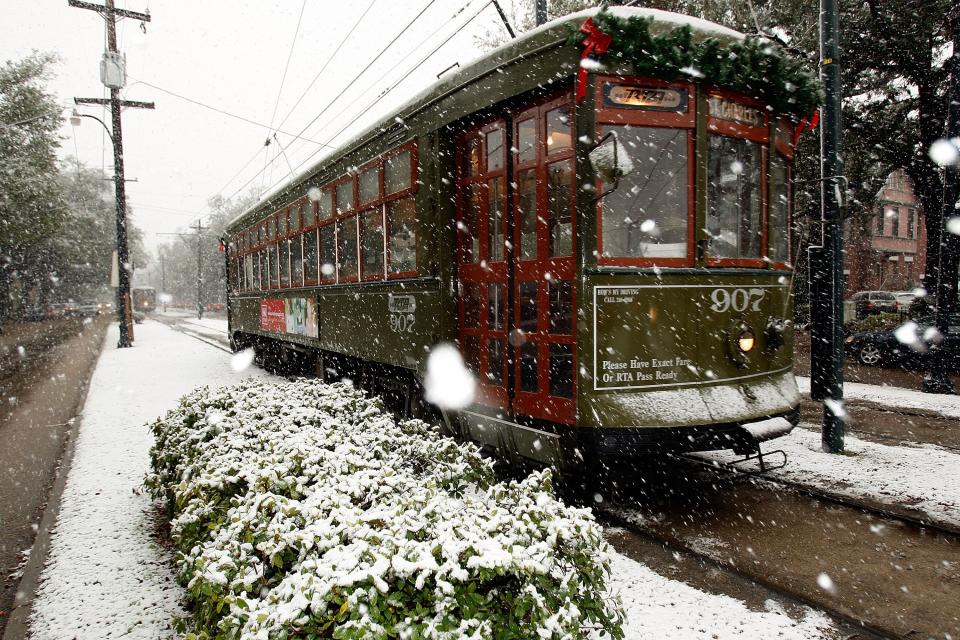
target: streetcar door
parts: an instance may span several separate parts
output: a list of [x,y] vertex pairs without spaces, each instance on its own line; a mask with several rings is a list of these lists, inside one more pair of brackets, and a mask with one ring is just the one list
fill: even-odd
[[496,120],[467,132],[459,141],[460,159],[458,186],[457,256],[459,275],[459,332],[460,346],[466,362],[478,379],[478,403],[510,414],[510,395],[508,391],[508,333],[509,313],[507,302],[509,272],[507,260],[507,122]]
[[513,410],[515,414],[570,424],[575,421],[575,369],[576,365],[574,280],[575,192],[573,102],[569,94],[513,114],[512,180],[515,185],[513,203],[513,330],[510,335],[513,352],[514,382]]
[[565,95],[468,130],[459,141],[457,262],[459,271],[459,340],[466,363],[479,377],[479,404],[500,410],[505,415],[522,416],[570,424],[575,421],[574,252],[574,200],[575,190],[572,99]]

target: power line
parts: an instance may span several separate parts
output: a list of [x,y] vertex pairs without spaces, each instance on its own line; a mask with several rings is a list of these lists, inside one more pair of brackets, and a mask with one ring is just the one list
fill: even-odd
[[274,109],[270,121],[270,126],[271,130],[275,118],[290,63],[302,20],[303,15],[307,0],[303,0],[296,27],[295,32],[291,41],[286,62],[278,91]]
[[[430,0],[427,4],[395,37],[346,85],[349,86],[355,83],[378,60],[383,56],[386,52],[437,0]],[[298,138],[324,114],[344,93],[341,92],[336,94],[330,102],[309,122],[300,131],[295,138]],[[265,168],[252,177],[229,197],[231,198],[242,190],[267,170],[266,166]],[[280,151],[284,151],[293,141],[284,146]]]
[[[328,139],[329,144],[338,136],[368,112],[379,102],[382,97],[386,95],[406,79],[418,68],[423,64],[456,35],[462,31],[467,25],[480,15],[483,10],[492,3],[492,0],[488,0],[468,19],[442,42],[404,74],[389,88],[380,94],[349,123],[343,127],[333,136]],[[317,149],[309,156],[299,163],[294,169],[298,169],[315,157],[319,150]],[[272,184],[268,191],[272,190],[282,182],[282,180]]]
[[[468,2],[455,11],[446,22],[441,23],[441,25],[431,33],[418,45],[412,49],[392,66],[364,89],[351,103],[346,105],[335,115],[327,120],[330,122],[335,122],[357,102],[364,97],[386,77],[390,74],[408,59],[445,27],[451,22],[457,19],[475,0],[468,0]],[[385,92],[381,92],[380,96],[385,95]]]
[[[140,83],[172,96],[186,101],[196,105],[216,112],[263,128],[269,130],[273,129],[268,125],[227,111],[204,103],[197,100],[158,86],[146,81],[135,78],[127,73],[129,78],[133,79]],[[322,145],[322,143],[302,137],[300,134],[292,134],[288,132],[277,130],[277,132],[318,145]]]
[[[335,58],[343,46],[354,32],[362,21],[372,8],[376,4],[377,0],[372,0],[365,10],[337,46],[318,72],[313,78],[284,117],[278,126],[278,129],[283,126],[302,101],[306,96],[308,92]],[[263,147],[259,147],[254,153],[244,164],[216,193],[221,193],[260,155]]]
[[308,92],[335,58],[343,46],[378,0],[372,0],[365,10],[340,42],[321,68],[304,90],[278,126],[282,127],[305,97]]

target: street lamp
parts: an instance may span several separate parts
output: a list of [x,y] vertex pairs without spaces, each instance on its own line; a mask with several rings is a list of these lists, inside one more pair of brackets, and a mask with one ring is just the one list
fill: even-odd
[[118,265],[117,310],[120,335],[117,347],[122,348],[131,346],[133,339],[133,330],[130,288],[130,273],[128,269],[129,259],[126,226],[126,212],[122,165],[122,159],[118,157],[116,141],[112,133],[102,119],[92,115],[79,113],[74,109],[70,118],[71,126],[78,126],[82,123],[81,118],[90,118],[100,123],[110,139],[114,150],[116,165],[114,175],[116,198],[117,256]]

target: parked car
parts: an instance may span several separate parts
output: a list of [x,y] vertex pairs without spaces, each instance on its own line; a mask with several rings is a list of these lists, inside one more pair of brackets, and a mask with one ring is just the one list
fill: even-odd
[[896,300],[896,308],[897,312],[904,313],[908,312],[911,306],[918,296],[914,292],[908,291],[903,291],[901,292],[893,292]]
[[79,315],[86,318],[89,317],[93,317],[100,314],[99,305],[93,301],[87,301],[79,303],[78,310]]
[[946,350],[951,368],[960,371],[960,313],[951,317],[947,334],[941,336],[935,328],[935,317],[927,316],[901,325],[894,330],[856,333],[846,338],[845,345],[846,351],[862,364],[873,366],[886,365],[923,365],[934,347]]
[[871,315],[875,315],[881,313],[895,313],[897,310],[897,300],[895,296],[892,292],[884,291],[864,291],[854,294],[851,298],[855,305],[855,318],[859,320]]

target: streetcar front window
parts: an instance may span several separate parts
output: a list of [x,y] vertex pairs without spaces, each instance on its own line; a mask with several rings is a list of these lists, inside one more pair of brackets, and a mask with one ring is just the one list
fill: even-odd
[[[685,129],[661,128],[621,125],[604,125],[601,130],[601,136],[611,131],[616,132],[620,151],[632,160],[633,170],[619,179],[618,187],[601,199],[602,218],[602,257],[607,258],[686,258],[688,253],[689,169],[689,132]],[[613,185],[601,185],[605,192]]]
[[707,231],[709,238],[709,256],[718,259],[759,259],[761,255],[761,145],[749,140],[713,134],[709,136],[707,206]]
[[784,264],[789,261],[790,211],[789,172],[787,159],[778,153],[773,153],[770,160],[770,189],[768,247],[768,257],[772,262]]

